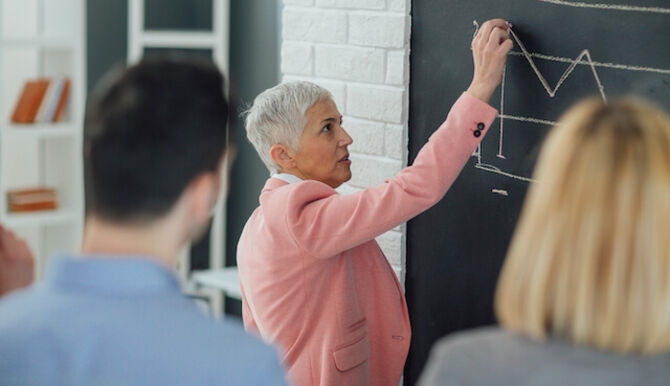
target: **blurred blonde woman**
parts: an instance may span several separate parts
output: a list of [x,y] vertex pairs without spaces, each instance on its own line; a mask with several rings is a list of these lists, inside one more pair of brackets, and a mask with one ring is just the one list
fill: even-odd
[[435,345],[421,384],[460,385],[667,385],[670,379],[670,218],[670,118],[660,110],[640,100],[624,99],[607,105],[598,100],[587,100],[572,108],[548,136],[535,171],[535,181],[531,187],[499,281],[496,296],[496,313],[503,328],[488,328],[447,338]]

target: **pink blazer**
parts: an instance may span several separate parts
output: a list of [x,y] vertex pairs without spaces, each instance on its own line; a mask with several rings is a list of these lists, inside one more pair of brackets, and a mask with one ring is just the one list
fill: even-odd
[[309,180],[291,184],[277,178],[270,178],[261,192],[259,205],[246,224],[239,242],[237,259],[243,296],[243,316],[245,327],[283,348],[283,361],[289,372],[289,377],[298,385],[398,385],[408,351],[411,332],[405,300],[400,284],[374,238],[406,221],[429,208],[441,199],[473,152],[498,111],[465,92],[454,105],[446,120],[417,155],[414,164],[379,186],[369,188],[352,195],[340,196],[330,187],[318,181]]

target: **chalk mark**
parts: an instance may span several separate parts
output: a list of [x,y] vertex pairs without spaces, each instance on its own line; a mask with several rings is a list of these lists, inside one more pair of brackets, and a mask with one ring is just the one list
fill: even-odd
[[[583,62],[585,56],[590,66],[598,87],[602,99],[606,102],[608,101],[604,92],[604,88],[599,78],[588,49],[584,49],[577,58],[573,59],[556,84],[553,89],[537,67],[532,56],[528,51],[523,43],[513,30],[510,27],[507,34],[514,40],[535,73],[540,82],[550,97],[554,97],[561,86],[578,64]],[[500,98],[500,114],[497,116],[500,118],[499,131],[499,143],[497,157],[502,159],[506,159],[503,153],[504,123],[505,118],[515,120],[535,123],[553,126],[556,122],[537,118],[506,115],[504,112],[504,100],[506,73],[506,69],[507,65],[505,65],[502,76]],[[473,19],[473,24],[475,28],[475,36],[479,29],[479,25],[477,21]],[[480,164],[481,162],[481,148],[477,156]]]
[[[599,67],[616,69],[632,71],[649,72],[663,74],[670,74],[670,69],[666,69],[622,64],[604,62],[592,61],[592,66]],[[568,63],[572,63],[574,59],[563,57],[553,56],[536,53],[528,53],[529,56],[540,59],[552,61]],[[523,52],[515,51],[510,51],[508,54],[518,56],[525,56]],[[577,64],[586,65],[591,65],[588,61],[581,60]]]
[[475,150],[472,155],[472,156],[477,157],[477,163],[480,164],[481,162],[481,141],[477,146]]
[[[595,80],[597,84],[600,95],[604,102],[607,103],[607,99],[603,87],[588,49],[584,49],[576,58],[568,61],[570,63],[553,88],[549,84],[534,62],[533,56],[538,56],[530,53],[521,40],[511,28],[508,28],[508,34],[516,43],[521,50],[520,54],[524,56],[533,70],[535,74],[549,96],[553,98],[561,86],[578,64],[588,64],[591,68]],[[498,152],[496,156],[499,158],[506,159],[503,153],[504,120],[508,119],[551,126],[558,124],[554,121],[536,118],[517,116],[505,114],[504,107],[504,97],[506,74],[506,65],[503,71],[501,84],[500,103],[500,113],[498,117],[500,120]],[[472,155],[478,158],[475,167],[480,169],[499,174],[515,179],[525,181],[532,181],[532,179],[505,172],[492,165],[482,163],[482,149],[480,143]],[[475,28],[474,37],[478,33],[479,27],[477,20],[473,20],[473,25]]]
[[[597,84],[601,98],[607,103],[607,99],[604,92],[604,88],[596,71],[594,62],[592,61],[589,49],[584,49],[575,59],[567,60],[570,64],[561,76],[553,89],[551,87],[546,79],[539,70],[532,57],[540,54],[531,54],[513,30],[509,27],[508,31],[508,35],[512,37],[522,51],[520,54],[524,56],[529,63],[536,75],[550,97],[554,97],[562,84],[566,80],[577,65],[583,62],[583,58],[586,57],[587,62],[591,69]],[[475,28],[475,37],[479,27],[477,20],[473,20],[473,25]],[[559,57],[555,57],[553,58],[564,59]]]
[[670,14],[670,8],[636,6],[619,4],[588,3],[559,0],[538,0],[538,1],[550,4],[584,8],[592,8],[610,10],[638,12],[646,12],[664,14]]
[[505,196],[509,196],[508,192],[506,190],[498,189],[492,189],[492,193],[501,194],[499,195]]
[[501,85],[500,98],[500,108],[501,114],[498,115],[500,124],[499,135],[499,147],[497,157],[503,159],[507,159],[503,154],[503,145],[504,123],[504,116],[502,113],[504,110],[504,100],[505,84],[506,72],[507,62],[503,69]]
[[492,165],[488,164],[481,163],[477,163],[474,168],[476,168],[493,173],[499,174],[504,176],[518,180],[529,182],[533,182],[534,180],[530,178],[521,176],[515,175],[511,173],[505,172],[498,168]]
[[550,86],[548,82],[538,69],[533,59],[521,41],[513,30],[509,28],[509,33],[522,51],[525,57],[536,74],[541,83],[549,95],[549,96],[553,98],[562,84],[568,77],[580,61],[585,57],[586,57],[598,86],[599,91],[603,101],[608,102],[604,92],[604,88],[599,78],[588,49],[584,49],[571,63],[562,75],[553,89]]
[[507,119],[519,121],[528,122],[545,125],[549,126],[553,126],[557,125],[557,122],[555,121],[546,120],[537,118],[519,116],[504,114],[498,114],[498,117],[502,119]]

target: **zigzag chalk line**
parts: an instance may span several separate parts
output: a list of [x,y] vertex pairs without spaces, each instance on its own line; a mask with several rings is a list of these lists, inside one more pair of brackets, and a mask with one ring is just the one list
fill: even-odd
[[649,7],[625,5],[614,4],[592,3],[577,2],[560,0],[538,0],[538,1],[557,5],[561,5],[574,7],[589,8],[612,10],[655,13],[666,14],[670,14],[670,9],[666,8],[656,7]]

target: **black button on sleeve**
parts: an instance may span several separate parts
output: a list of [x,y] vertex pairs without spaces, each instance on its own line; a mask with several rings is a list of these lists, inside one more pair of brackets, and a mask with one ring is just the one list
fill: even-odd
[[481,135],[481,131],[479,130],[475,130],[473,134],[474,134],[475,137],[480,137]]
[[480,130],[484,130],[485,126],[485,124],[481,122],[480,121],[477,125],[477,128]]

